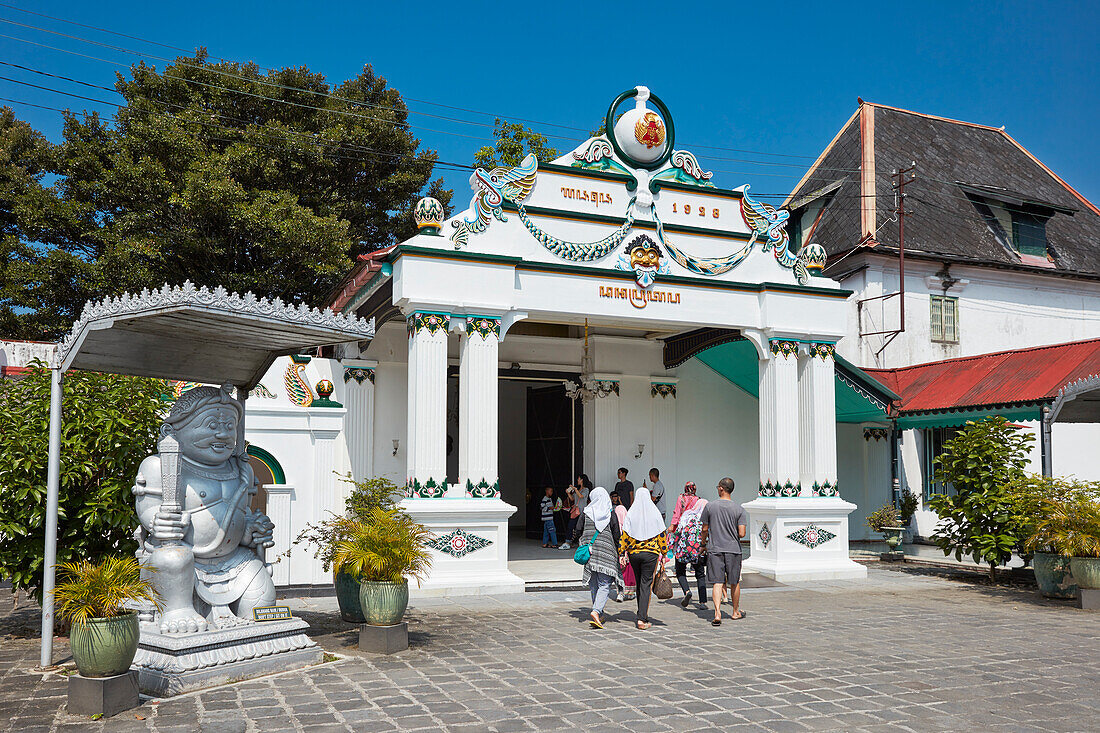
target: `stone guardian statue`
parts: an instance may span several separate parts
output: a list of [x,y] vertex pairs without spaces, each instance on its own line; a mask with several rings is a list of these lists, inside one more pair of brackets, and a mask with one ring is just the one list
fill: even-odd
[[162,634],[198,633],[213,628],[228,628],[252,619],[252,609],[274,604],[275,587],[263,554],[273,543],[273,524],[267,516],[248,507],[258,485],[246,455],[243,434],[244,405],[231,396],[232,385],[195,387],[179,396],[162,425],[157,454],[143,460],[133,487],[140,524],[138,557],[152,570],[151,579],[161,595],[163,608],[155,620]]

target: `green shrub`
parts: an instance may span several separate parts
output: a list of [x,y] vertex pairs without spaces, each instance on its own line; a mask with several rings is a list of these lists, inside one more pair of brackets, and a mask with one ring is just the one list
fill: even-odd
[[[166,385],[161,380],[72,371],[65,375],[62,419],[57,561],[99,561],[108,556],[132,555],[137,547],[132,533],[138,524],[131,490],[141,461],[156,450],[156,441],[165,406]],[[51,371],[37,361],[22,378],[0,380],[0,577],[10,581],[14,590],[30,590],[40,600],[43,569]]]
[[1002,417],[992,417],[977,422],[971,421],[952,439],[944,443],[944,452],[935,459],[937,481],[954,486],[955,493],[939,495],[930,500],[930,507],[941,518],[931,538],[948,555],[954,554],[957,560],[971,555],[977,562],[990,565],[990,576],[996,578],[996,566],[1007,563],[1020,544],[1020,535],[1011,490],[1012,485],[1023,477],[1034,436],[1019,430]]

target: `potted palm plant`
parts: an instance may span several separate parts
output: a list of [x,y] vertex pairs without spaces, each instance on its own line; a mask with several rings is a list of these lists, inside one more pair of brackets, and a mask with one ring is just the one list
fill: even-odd
[[882,534],[889,550],[882,555],[883,559],[896,559],[901,553],[896,549],[900,546],[905,528],[901,526],[897,508],[891,504],[887,504],[872,512],[866,519],[867,526],[873,530]]
[[359,624],[366,623],[359,602],[360,579],[334,566],[333,559],[338,543],[348,538],[343,531],[347,525],[343,520],[347,519],[365,521],[375,508],[387,510],[396,509],[396,498],[400,493],[400,489],[388,479],[377,477],[354,482],[349,475],[340,477],[344,482],[352,484],[352,489],[345,500],[345,513],[341,516],[333,515],[326,519],[307,525],[285,554],[289,555],[295,545],[306,544],[314,548],[314,557],[321,560],[324,571],[332,570],[336,596],[342,620],[349,623]]
[[159,598],[149,580],[141,577],[142,566],[132,557],[109,557],[98,563],[88,561],[58,563],[61,581],[55,586],[54,595],[58,617],[70,623],[70,647],[79,672],[84,677],[108,677],[124,673],[129,669],[138,648],[139,630],[137,611],[127,608],[126,604],[148,602],[159,608]]
[[401,510],[375,508],[362,520],[345,517],[338,520],[336,529],[342,538],[336,544],[332,562],[338,572],[344,572],[360,579],[359,599],[365,623],[374,626],[391,626],[399,623],[405,612],[408,602],[408,577],[414,577],[419,582],[431,567],[431,557],[426,544],[431,538],[431,533]]
[[1070,557],[1056,552],[1054,547],[1053,524],[1045,523],[1040,529],[1040,522],[1045,517],[1051,517],[1056,504],[1062,503],[1073,490],[1076,481],[1031,474],[1013,480],[1009,494],[1011,508],[1021,555],[1032,554],[1031,563],[1038,588],[1044,597],[1071,600],[1078,596],[1078,586],[1071,572]]
[[1060,557],[1069,558],[1069,570],[1079,588],[1100,589],[1100,483],[1061,479],[1061,491],[1043,499],[1027,544],[1033,548],[1050,548]]

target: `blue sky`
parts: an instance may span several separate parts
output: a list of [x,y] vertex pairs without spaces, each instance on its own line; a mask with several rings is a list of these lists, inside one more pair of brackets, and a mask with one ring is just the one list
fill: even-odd
[[[1099,4],[958,2],[846,4],[842,3],[485,3],[381,2],[296,4],[273,2],[99,2],[5,0],[24,8],[188,49],[204,44],[214,55],[271,67],[305,65],[337,84],[369,64],[407,97],[517,118],[589,129],[597,125],[614,95],[642,83],[664,98],[676,121],[677,147],[693,149],[721,187],[750,183],[758,193],[785,194],[855,109],[857,98],[978,123],[1000,126],[1092,201],[1100,203],[1100,149],[1095,138],[1100,102]],[[0,37],[0,59],[111,87],[117,67]],[[413,115],[419,138],[444,159],[468,163],[486,140],[490,128]],[[175,52],[0,7],[2,18],[168,57]],[[128,63],[135,57],[2,22],[0,33]],[[95,106],[0,80],[0,96],[56,107]],[[17,114],[56,140],[60,134],[59,114],[14,104]],[[0,75],[104,98],[118,98],[3,66]],[[412,110],[488,124],[493,118],[410,101]],[[445,172],[461,206],[468,190],[465,173]],[[575,136],[582,133],[539,125],[536,130]],[[562,150],[576,143],[551,139]],[[698,146],[737,149],[716,152]]]

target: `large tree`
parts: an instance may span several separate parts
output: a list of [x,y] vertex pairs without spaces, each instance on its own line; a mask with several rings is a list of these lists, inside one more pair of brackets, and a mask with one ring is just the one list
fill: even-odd
[[[411,209],[425,192],[449,206],[451,193],[430,177],[437,156],[420,148],[408,125],[408,111],[400,95],[368,66],[358,76],[332,89],[322,76],[302,67],[263,72],[253,64],[209,63],[203,51],[157,70],[140,63],[115,84],[126,103],[110,121],[94,113],[66,114],[62,142],[52,147],[5,111],[0,120],[0,135],[16,137],[24,148],[18,161],[1,158],[5,200],[0,202],[3,231],[0,295],[0,324],[8,335],[36,338],[55,336],[72,321],[86,299],[185,280],[317,305],[360,253],[394,243],[416,232]],[[46,187],[43,176],[56,176]]]

